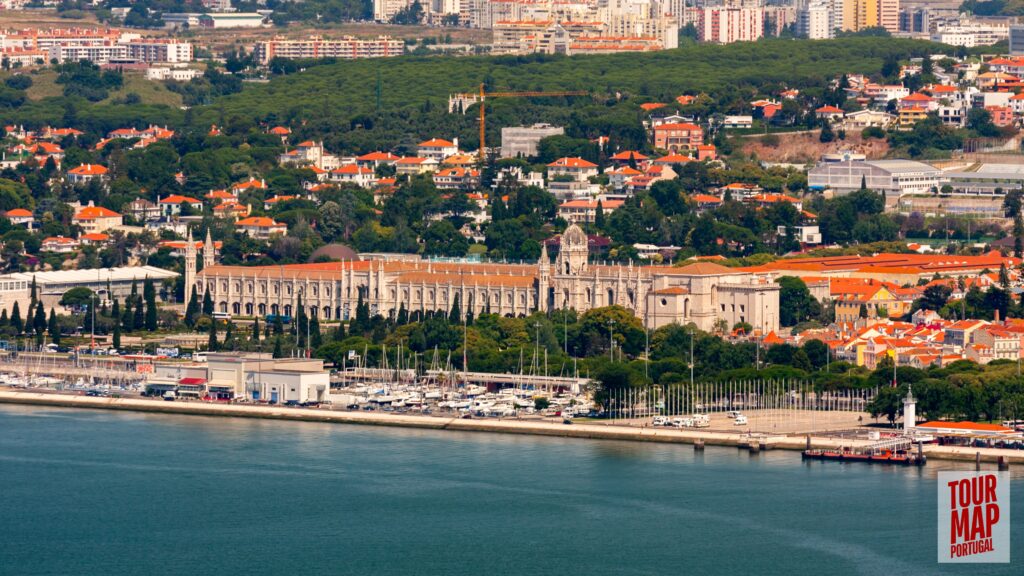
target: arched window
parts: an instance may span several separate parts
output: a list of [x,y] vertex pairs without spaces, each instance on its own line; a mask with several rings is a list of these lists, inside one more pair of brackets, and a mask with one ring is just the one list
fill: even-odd
[[257,308],[260,315],[265,315],[267,310],[267,306],[264,304],[259,304]]
[[254,308],[252,303],[246,303],[245,306],[245,314],[251,316],[253,313],[253,308]]
[[241,304],[237,302],[236,302],[232,304],[232,314],[236,315],[241,313]]

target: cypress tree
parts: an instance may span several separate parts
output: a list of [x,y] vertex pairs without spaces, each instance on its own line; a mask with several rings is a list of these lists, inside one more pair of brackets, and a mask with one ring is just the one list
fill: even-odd
[[31,301],[34,302],[37,300],[37,285],[36,276],[33,274],[31,286],[30,297]]
[[275,314],[274,324],[273,329],[274,334],[279,336],[283,334],[284,330],[282,318],[280,314]]
[[33,323],[33,327],[35,331],[40,338],[45,332],[47,328],[47,317],[42,302],[38,302]]
[[135,302],[135,307],[133,312],[132,327],[133,330],[142,330],[145,326],[145,314],[143,302],[137,298]]
[[343,323],[340,322],[333,333],[333,340],[339,342],[345,340],[345,327]]
[[138,292],[137,279],[133,278],[130,295],[128,299],[132,306],[135,306],[139,301],[139,296]]
[[0,311],[0,327],[4,327],[9,326],[10,320],[6,309]]
[[293,324],[293,328],[297,337],[296,340],[300,348],[305,347],[307,328],[308,330],[308,321],[303,304],[303,300],[300,294],[297,301],[296,314],[296,318]]
[[460,294],[456,293],[453,299],[453,302],[448,319],[450,323],[455,324],[459,323],[461,321],[461,317]]
[[260,339],[260,332],[259,319],[257,316],[254,321],[252,328],[251,340],[256,343],[259,343]]
[[115,298],[112,305],[111,314],[112,319],[114,319],[114,325],[120,324],[122,315],[120,308],[119,300]]
[[409,320],[409,314],[403,302],[400,306],[397,316],[396,321],[398,325],[403,325],[408,324]]
[[270,337],[271,323],[267,322],[269,323],[265,323],[263,331],[263,337],[264,339],[268,339]]
[[208,351],[217,351],[218,347],[216,322],[215,320],[210,322],[210,326],[208,336]]
[[119,350],[121,347],[121,328],[120,323],[115,323],[113,331],[112,342],[113,347]]
[[132,310],[132,301],[130,297],[126,299],[125,306],[120,319],[122,328],[122,330],[131,332],[132,328],[133,317]]
[[90,296],[85,312],[85,314],[82,325],[84,333],[88,333],[93,331],[94,304],[95,298]]
[[227,324],[224,341],[225,345],[230,347],[233,351],[234,348],[233,339],[233,332],[234,324],[230,320]]
[[595,214],[595,227],[599,230],[603,230],[605,226],[605,218],[602,201],[599,200],[596,207]]
[[60,327],[55,313],[55,309],[51,308],[48,323],[48,332],[52,342],[59,345],[60,341]]
[[281,339],[279,335],[275,340],[272,356],[274,358],[283,358],[283,353],[281,343]]
[[213,314],[214,310],[214,305],[209,291],[204,293],[202,308],[202,313],[208,316]]
[[157,328],[157,322],[158,318],[155,287],[153,281],[147,277],[144,286],[144,297],[146,306],[145,317],[145,327],[147,331],[155,331]]
[[310,321],[310,347],[315,350],[322,346],[322,335],[320,330],[320,326],[318,318],[314,316]]
[[197,290],[195,285],[192,285],[191,294],[189,298],[184,319],[187,326],[194,327],[195,321],[200,312],[200,304],[198,298]]
[[19,304],[16,300],[13,306],[11,314],[10,324],[15,330],[16,334],[20,334],[24,329],[24,325],[21,317]]

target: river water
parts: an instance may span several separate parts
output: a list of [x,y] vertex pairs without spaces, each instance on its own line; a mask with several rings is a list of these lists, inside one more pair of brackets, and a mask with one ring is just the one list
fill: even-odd
[[823,462],[803,463],[795,452],[771,451],[753,456],[735,449],[711,448],[700,454],[685,446],[168,415],[28,407],[0,406],[0,574],[194,575],[261,574],[309,575],[700,574],[756,575],[1021,574],[1024,557],[1024,476],[1013,482],[1013,564],[944,566],[936,563],[936,471],[955,465],[932,461],[924,470]]

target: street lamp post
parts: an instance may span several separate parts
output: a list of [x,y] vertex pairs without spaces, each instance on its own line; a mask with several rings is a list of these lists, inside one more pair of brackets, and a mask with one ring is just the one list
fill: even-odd
[[614,361],[614,355],[613,357],[614,347],[614,340],[613,338],[615,321],[610,318],[607,322],[609,329],[609,356],[611,361]]

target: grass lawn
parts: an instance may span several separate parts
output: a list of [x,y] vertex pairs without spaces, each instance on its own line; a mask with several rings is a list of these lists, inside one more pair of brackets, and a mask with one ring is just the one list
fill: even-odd
[[[111,92],[107,99],[101,103],[108,103],[117,99],[123,99],[128,93],[137,93],[144,104],[165,105],[176,108],[182,106],[182,100],[180,95],[168,90],[162,82],[147,80],[141,72],[129,72],[124,74],[123,86],[119,89]],[[60,97],[63,93],[63,86],[56,82],[57,76],[56,72],[52,70],[42,70],[28,75],[34,83],[26,92],[30,100],[40,100],[52,97]],[[0,79],[7,78],[9,74],[0,74]]]

